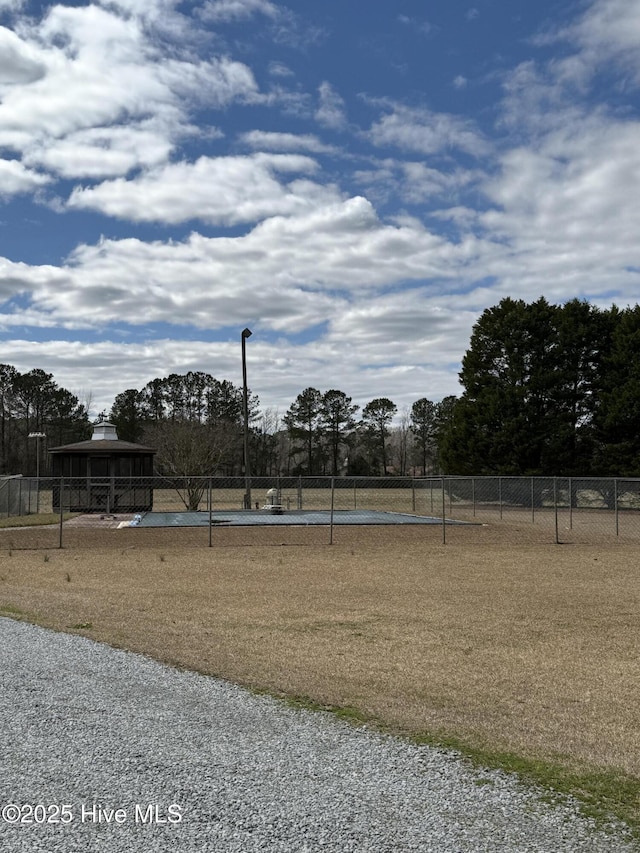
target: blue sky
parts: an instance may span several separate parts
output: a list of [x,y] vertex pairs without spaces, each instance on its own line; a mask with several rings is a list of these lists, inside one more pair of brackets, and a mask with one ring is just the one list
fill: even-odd
[[277,3],[273,0],[101,0],[50,5],[20,0],[0,0],[0,360],[25,371],[39,366],[97,410],[110,407],[115,394],[163,375],[198,369],[241,384],[240,331],[247,325],[254,331],[247,347],[249,382],[264,408],[282,414],[305,386],[342,389],[361,405],[376,397],[389,396],[401,411],[422,396],[435,400],[461,391],[457,376],[473,325],[482,311],[506,296],[561,303],[578,296],[601,306],[635,304],[640,294],[640,0],[419,2],[415,0]]

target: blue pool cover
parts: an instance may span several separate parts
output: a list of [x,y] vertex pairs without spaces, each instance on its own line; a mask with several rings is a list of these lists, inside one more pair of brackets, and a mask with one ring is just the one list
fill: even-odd
[[[137,526],[144,527],[190,527],[209,526],[210,516],[212,525],[222,527],[229,526],[294,525],[298,526],[327,525],[331,524],[331,514],[329,510],[288,510],[279,515],[265,510],[231,510],[212,512],[211,517],[208,511],[160,512],[148,512],[141,517]],[[333,525],[389,525],[442,524],[442,518],[415,515],[407,513],[367,510],[338,510],[333,513]],[[468,524],[447,519],[445,524]]]

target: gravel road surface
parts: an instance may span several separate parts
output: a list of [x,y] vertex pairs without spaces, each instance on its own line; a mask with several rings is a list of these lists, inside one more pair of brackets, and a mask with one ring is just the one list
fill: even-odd
[[113,649],[81,637],[55,633],[8,619],[0,619],[0,850],[10,853],[92,853],[171,851],[177,853],[251,853],[255,851],[326,853],[428,851],[435,853],[574,853],[626,853],[637,849],[617,826],[605,833],[570,805],[553,806],[505,773],[472,770],[453,753],[419,746],[341,723],[331,715],[298,710],[214,679],[172,669],[135,654]]

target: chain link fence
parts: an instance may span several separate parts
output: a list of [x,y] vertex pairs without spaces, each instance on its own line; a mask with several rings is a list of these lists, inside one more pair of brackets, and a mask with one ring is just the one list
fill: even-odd
[[[269,544],[329,544],[349,542],[349,538],[401,536],[434,544],[464,542],[550,543],[624,541],[640,541],[640,478],[490,477],[393,477],[385,478],[307,477],[243,478],[239,477],[15,478],[0,479],[0,547],[31,548],[75,547],[92,542],[131,547],[138,543],[217,545]],[[47,526],[29,523],[47,520]]]
[[22,517],[34,513],[40,513],[38,481],[36,478],[27,478],[20,475],[0,477],[0,518]]

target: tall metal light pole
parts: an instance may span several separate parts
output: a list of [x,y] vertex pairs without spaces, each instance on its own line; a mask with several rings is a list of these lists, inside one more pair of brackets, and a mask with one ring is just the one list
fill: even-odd
[[246,365],[246,339],[252,335],[251,329],[245,328],[241,334],[242,356],[243,392],[244,439],[244,466],[245,484],[244,509],[251,509],[251,476],[249,450],[249,429],[248,406],[247,372]]
[[33,432],[28,434],[28,438],[32,438],[36,439],[36,479],[37,483],[36,504],[36,513],[39,514],[40,492],[40,443],[41,439],[46,438],[46,434],[42,432]]

